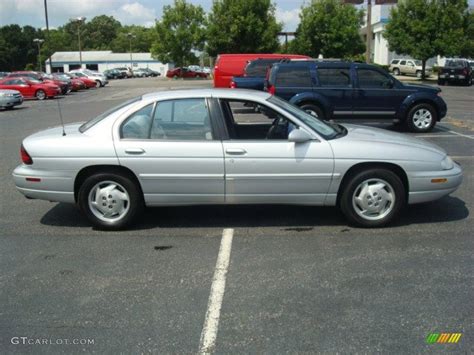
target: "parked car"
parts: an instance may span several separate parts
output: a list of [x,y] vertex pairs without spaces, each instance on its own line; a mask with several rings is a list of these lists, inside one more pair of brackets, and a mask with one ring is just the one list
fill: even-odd
[[0,89],[0,108],[5,109],[11,109],[23,103],[23,97],[19,91],[18,90],[14,90]]
[[[422,76],[422,60],[400,59],[393,59],[390,64],[389,71],[396,75],[415,75],[419,78],[423,77]],[[428,77],[432,74],[433,70],[432,66],[425,66],[425,76]]]
[[241,76],[243,75],[245,66],[247,65],[248,61],[254,60],[260,58],[273,58],[278,60],[285,58],[302,58],[309,59],[310,57],[302,55],[284,54],[220,54],[217,58],[214,69],[214,87],[229,88],[232,77]]
[[148,73],[148,76],[154,77],[161,76],[161,73],[157,71],[155,71],[149,68],[139,68],[142,70]]
[[36,98],[39,100],[43,100],[47,98],[53,98],[56,96],[61,94],[61,89],[56,85],[52,83],[40,81],[29,77],[8,77],[0,80],[0,89],[4,89],[15,90],[19,91],[25,98]]
[[72,82],[70,78],[61,75],[55,74],[46,74],[42,75],[42,80],[49,80],[60,87],[63,95],[69,94],[72,90]]
[[1,79],[9,75],[11,73],[7,72],[0,72],[0,79]]
[[126,77],[126,74],[121,71],[120,71],[117,69],[108,69],[103,72],[107,79],[122,79]]
[[438,85],[444,85],[447,83],[460,83],[468,86],[472,85],[473,79],[473,68],[470,64],[468,60],[462,59],[451,59],[446,61],[444,67],[440,68],[438,75]]
[[61,90],[61,94],[64,95],[68,94],[71,90],[71,84],[63,80],[58,80],[52,77],[46,75],[45,73],[32,71],[17,71],[9,73],[8,77],[27,77],[41,82],[54,84],[58,86]]
[[133,76],[136,77],[147,77],[151,76],[149,72],[143,68],[138,68],[133,71]]
[[339,61],[311,61],[288,61],[274,64],[269,72],[266,87],[268,91],[301,107],[306,111],[322,119],[344,119],[387,120],[406,125],[411,132],[427,132],[432,130],[436,123],[446,115],[447,107],[440,95],[441,89],[426,85],[404,84],[394,78],[381,68],[370,64]]
[[118,67],[120,68],[115,68],[118,70],[123,73],[125,79],[126,78],[131,78],[133,75],[131,69],[126,67]]
[[95,80],[91,79],[90,79],[84,74],[78,72],[76,73],[64,73],[72,79],[76,79],[79,80],[84,84],[86,89],[93,88],[97,87],[97,83]]
[[144,206],[161,206],[211,204],[293,204],[339,206],[351,224],[367,227],[383,227],[396,218],[405,205],[436,200],[456,190],[462,181],[462,169],[439,147],[424,140],[398,133],[374,128],[324,122],[281,99],[264,92],[249,90],[208,89],[200,90],[165,91],[141,96],[120,105],[85,123],[72,124],[64,127],[51,128],[27,137],[21,144],[22,163],[13,171],[13,178],[17,189],[28,198],[78,204],[91,223],[101,229],[123,229],[141,216]]
[[208,74],[200,72],[192,71],[185,67],[183,68],[178,67],[173,69],[168,70],[166,76],[169,78],[207,78]]
[[68,80],[71,84],[71,91],[78,92],[76,91],[82,90],[87,88],[84,82],[74,77],[70,77],[68,74],[64,73],[54,73],[53,76],[59,79],[66,80]]
[[108,84],[108,80],[104,74],[97,72],[91,71],[87,69],[77,69],[79,70],[74,70],[70,71],[70,73],[79,74],[81,74],[89,79],[94,80],[96,84],[96,87],[103,87]]
[[244,72],[242,76],[233,77],[230,83],[230,88],[238,88],[259,90],[263,91],[267,71],[273,64],[278,62],[283,59],[269,58],[259,58],[254,60],[249,61],[245,67]]

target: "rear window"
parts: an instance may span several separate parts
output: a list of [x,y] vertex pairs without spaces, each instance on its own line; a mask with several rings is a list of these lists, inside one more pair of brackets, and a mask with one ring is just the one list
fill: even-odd
[[348,68],[318,68],[318,74],[319,82],[320,86],[325,87],[351,87],[350,72]]
[[284,87],[311,87],[311,76],[310,72],[309,67],[305,66],[280,66],[280,67],[276,75],[275,86]]
[[460,60],[447,60],[445,66],[448,67],[461,68],[465,67],[465,63],[467,62]]
[[391,64],[398,64],[399,62],[399,60],[392,60]]

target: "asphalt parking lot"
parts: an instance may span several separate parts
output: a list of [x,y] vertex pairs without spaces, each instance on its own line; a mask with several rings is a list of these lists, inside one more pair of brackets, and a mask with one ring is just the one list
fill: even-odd
[[[448,116],[431,133],[419,136],[443,147],[464,168],[465,180],[459,191],[436,202],[407,207],[399,221],[389,228],[368,230],[349,227],[336,208],[281,206],[223,206],[159,208],[148,209],[141,222],[132,230],[121,232],[103,232],[92,229],[74,206],[25,199],[14,187],[10,172],[19,164],[19,149],[22,139],[35,131],[59,124],[58,103],[66,123],[86,120],[131,97],[157,90],[212,86],[207,80],[184,81],[149,78],[113,81],[105,88],[76,93],[55,100],[27,101],[14,111],[0,111],[0,299],[0,353],[196,353],[202,350],[214,350],[218,353],[395,353],[443,352],[474,353],[473,300],[473,261],[474,153],[474,87],[443,86],[443,96],[448,104]],[[458,344],[427,344],[426,339],[429,333],[463,333]],[[222,296],[222,308],[216,310],[214,295]],[[227,276],[216,290],[212,281]],[[74,340],[87,340],[86,344],[65,344]],[[225,253],[227,260],[218,260],[219,249]],[[373,124],[388,129],[395,129],[391,124]]]

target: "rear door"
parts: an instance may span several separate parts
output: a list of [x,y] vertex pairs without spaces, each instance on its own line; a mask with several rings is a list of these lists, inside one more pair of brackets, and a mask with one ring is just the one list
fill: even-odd
[[313,81],[309,65],[297,64],[297,63],[289,65],[282,65],[278,66],[278,70],[274,72],[271,84],[275,87],[275,95],[276,95],[288,101],[297,94],[305,92],[312,92],[313,88]]
[[224,203],[224,165],[222,144],[211,121],[207,98],[187,98],[172,100],[160,101],[147,105],[124,120],[119,128],[114,128],[116,132],[115,147],[121,165],[128,167],[138,176],[148,205],[169,205],[219,203]]

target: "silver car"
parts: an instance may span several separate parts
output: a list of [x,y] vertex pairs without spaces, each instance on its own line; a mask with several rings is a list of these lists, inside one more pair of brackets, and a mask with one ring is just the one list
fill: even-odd
[[15,90],[10,90],[0,89],[0,108],[8,109],[12,109],[15,106],[21,105],[23,102],[23,97],[21,93],[19,91]]
[[171,91],[148,94],[126,102],[85,123],[66,125],[64,137],[62,127],[51,128],[27,137],[23,142],[21,152],[23,163],[14,170],[13,177],[18,189],[25,197],[78,204],[91,223],[102,229],[122,229],[140,217],[144,206],[163,206],[217,204],[290,204],[338,206],[351,224],[368,227],[381,227],[392,221],[405,205],[436,200],[456,190],[462,181],[462,169],[438,146],[406,135],[373,128],[323,122],[287,102],[267,93],[245,90],[208,89],[202,90]]

